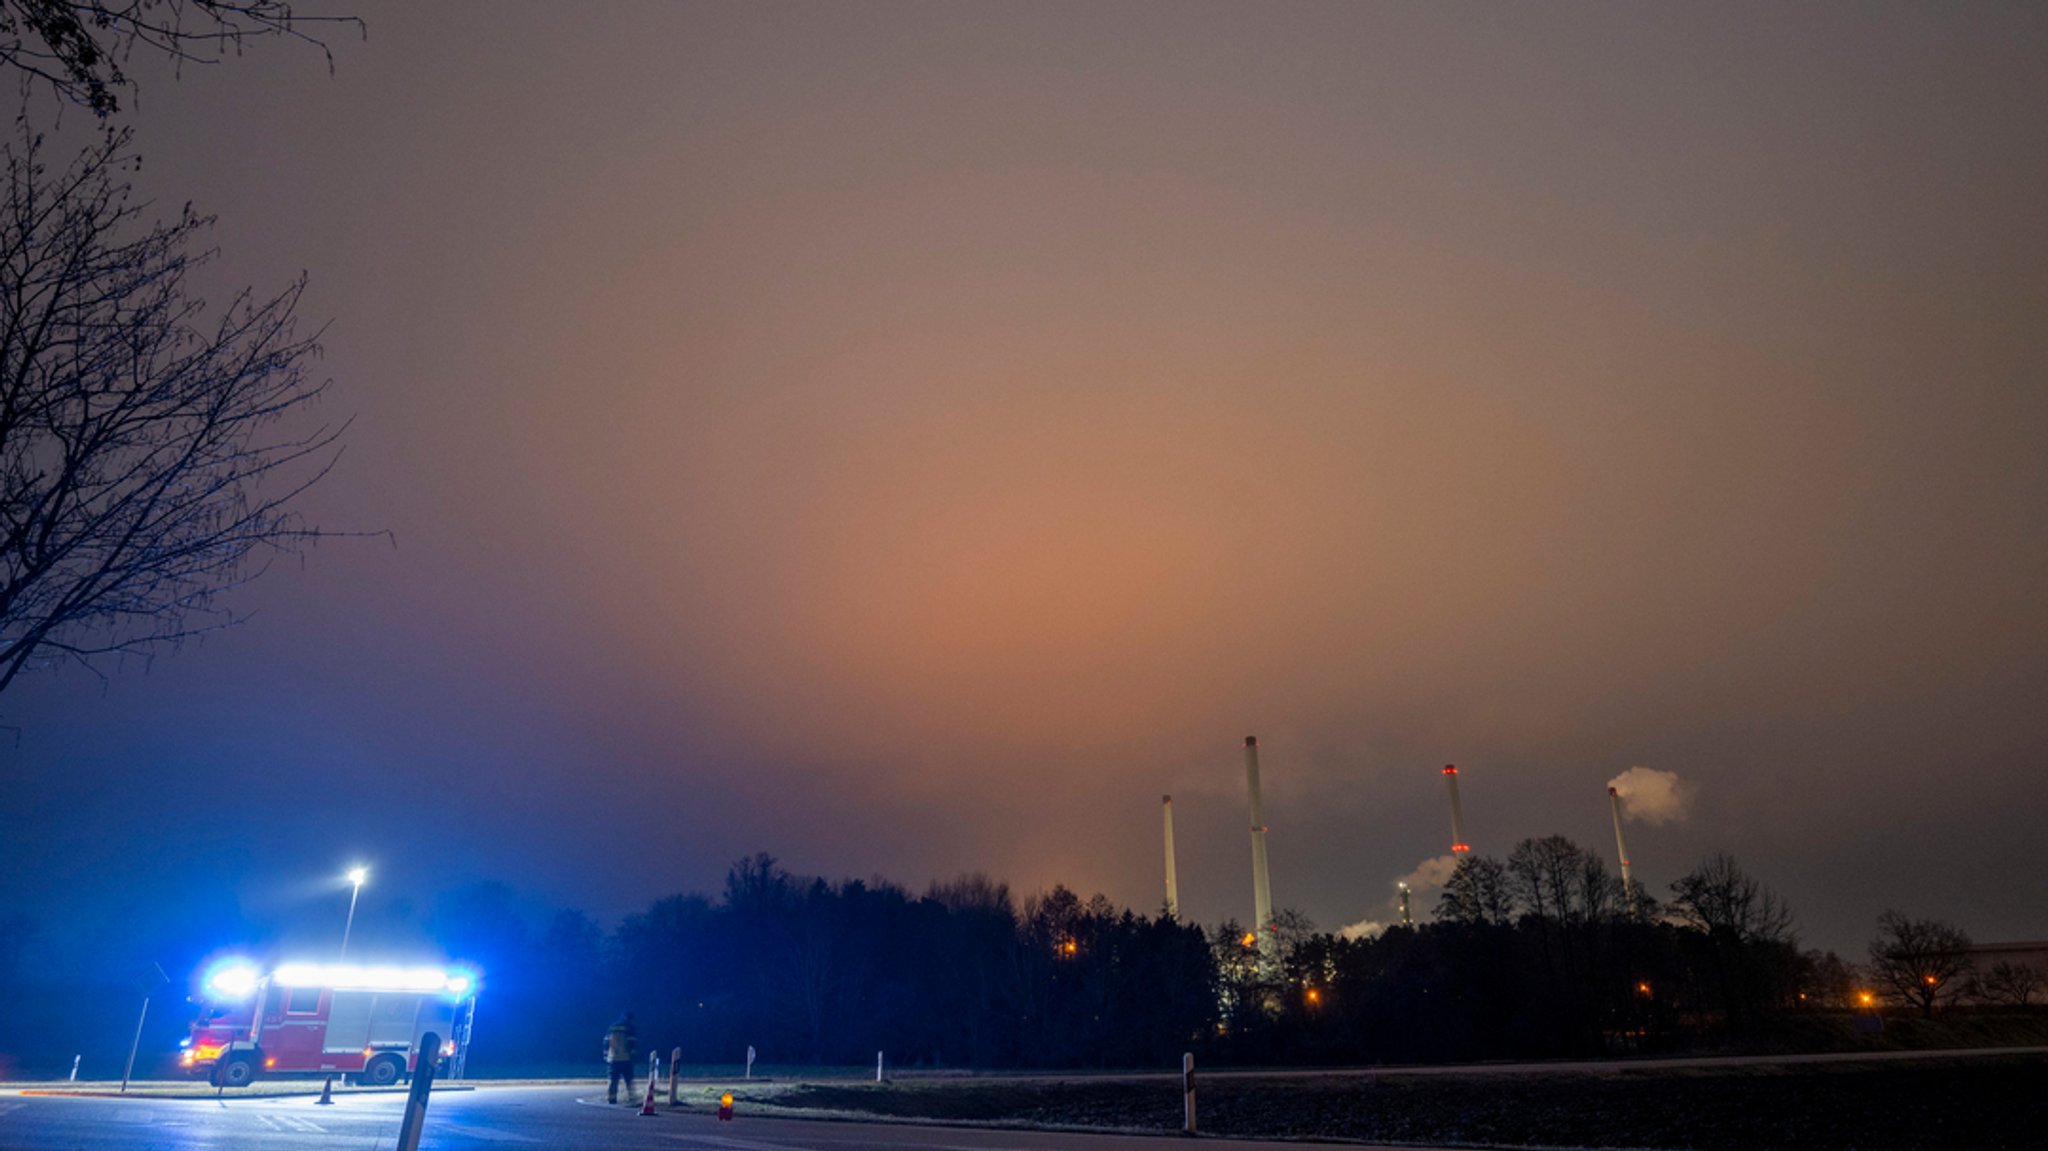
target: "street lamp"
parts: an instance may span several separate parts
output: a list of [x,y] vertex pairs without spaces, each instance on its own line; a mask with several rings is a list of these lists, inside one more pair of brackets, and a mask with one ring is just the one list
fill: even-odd
[[340,959],[345,960],[349,937],[352,930],[353,917],[361,888],[367,877],[367,868],[359,865],[351,868],[344,876],[352,883],[352,893],[340,953]]

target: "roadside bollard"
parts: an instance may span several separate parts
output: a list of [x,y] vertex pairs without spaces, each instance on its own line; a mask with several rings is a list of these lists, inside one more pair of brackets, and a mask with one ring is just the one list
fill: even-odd
[[82,1058],[82,1054],[76,1054],[70,1072],[70,1080],[76,1082]]
[[1194,1071],[1194,1058],[1191,1051],[1183,1055],[1184,1125],[1184,1133],[1193,1137],[1197,1132],[1196,1103]]
[[875,1080],[878,1084],[884,1082],[884,1053],[878,1050],[877,1054]]
[[671,1060],[669,1068],[668,1093],[668,1101],[670,1106],[675,1106],[679,1104],[678,1089],[678,1075],[682,1052],[679,1046],[671,1051]]
[[442,1040],[438,1033],[428,1032],[421,1036],[414,1056],[415,1068],[395,1151],[418,1151],[428,1101],[431,1090],[436,1060],[441,1048]]

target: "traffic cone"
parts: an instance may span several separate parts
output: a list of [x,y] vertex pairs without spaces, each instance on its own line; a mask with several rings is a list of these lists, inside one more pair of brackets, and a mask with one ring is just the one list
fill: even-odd
[[731,1092],[726,1092],[721,1096],[720,1103],[717,1113],[717,1118],[721,1121],[731,1121],[733,1117],[733,1107],[734,1097]]
[[655,1103],[655,1078],[650,1075],[647,1085],[643,1106],[639,1113],[642,1116],[653,1116],[657,1114]]
[[323,1089],[319,1098],[316,1102],[316,1105],[332,1105],[333,1101],[331,1097],[331,1091],[333,1078],[330,1074],[323,1085]]

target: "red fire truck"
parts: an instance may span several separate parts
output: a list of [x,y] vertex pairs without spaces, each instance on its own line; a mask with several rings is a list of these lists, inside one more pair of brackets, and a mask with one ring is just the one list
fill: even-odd
[[[215,966],[203,981],[202,1011],[184,1042],[181,1063],[189,1074],[223,1086],[244,1087],[260,1076],[342,1074],[351,1082],[383,1086],[410,1076],[421,1057],[446,1060],[452,1074],[460,1076],[474,1015],[474,977],[468,973],[433,967],[370,966],[287,963],[266,972],[249,963],[232,961]],[[439,1052],[421,1052],[421,1042],[428,1032],[440,1037]]]

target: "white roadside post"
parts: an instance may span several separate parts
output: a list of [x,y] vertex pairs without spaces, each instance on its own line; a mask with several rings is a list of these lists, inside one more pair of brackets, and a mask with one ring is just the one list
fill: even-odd
[[675,1106],[679,1103],[678,1088],[678,1077],[682,1052],[680,1046],[672,1049],[669,1070],[668,1102],[670,1106]]
[[418,1151],[419,1144],[436,1065],[441,1048],[442,1037],[434,1032],[426,1032],[420,1038],[414,1059],[415,1067],[395,1151]]
[[884,1080],[884,1053],[878,1050],[876,1064],[876,1074],[875,1078],[877,1083],[882,1083]]
[[1196,1102],[1194,1072],[1194,1058],[1191,1052],[1183,1054],[1184,1124],[1184,1133],[1191,1136],[1197,1134]]
[[744,1078],[751,1081],[751,1071],[756,1059],[756,1050],[752,1045],[748,1045],[746,1054],[745,1073]]

